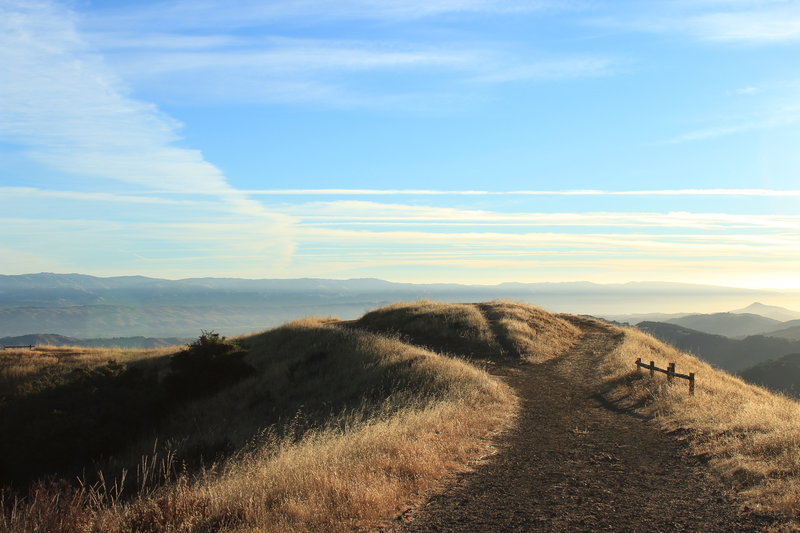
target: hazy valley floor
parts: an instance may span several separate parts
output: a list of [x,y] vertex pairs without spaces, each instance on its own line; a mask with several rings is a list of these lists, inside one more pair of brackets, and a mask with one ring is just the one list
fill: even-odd
[[635,413],[619,409],[605,401],[587,381],[598,361],[622,340],[607,329],[578,319],[574,322],[584,330],[584,337],[568,354],[539,365],[498,366],[497,370],[517,391],[523,403],[517,425],[498,441],[497,454],[482,462],[474,471],[462,474],[442,493],[434,496],[420,508],[407,512],[398,522],[382,529],[394,532],[473,531],[649,531],[757,531],[770,524],[767,518],[741,514],[735,501],[700,460],[690,454],[685,444],[660,430]]

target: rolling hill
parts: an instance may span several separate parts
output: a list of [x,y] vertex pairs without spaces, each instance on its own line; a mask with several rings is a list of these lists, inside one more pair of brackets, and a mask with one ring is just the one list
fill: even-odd
[[636,325],[637,328],[680,350],[694,355],[721,369],[734,373],[763,361],[800,351],[800,341],[761,335],[749,336],[743,339],[736,339],[695,330],[674,324],[659,322],[642,322]]
[[782,325],[781,321],[755,314],[741,314],[727,312],[723,313],[699,314],[689,315],[677,318],[671,318],[664,321],[698,331],[734,338],[741,338],[751,335],[762,334],[767,331],[776,329]]
[[20,336],[0,338],[0,346],[27,345],[67,346],[99,348],[149,349],[188,344],[192,339],[188,338],[168,337],[169,338],[129,337],[106,338],[96,339],[81,339],[55,334],[29,334]]
[[[616,327],[590,318],[555,314],[521,303],[456,304],[422,301],[384,306],[351,321],[310,317],[230,341],[207,333],[180,352],[80,352],[81,348],[0,353],[0,474],[18,488],[0,490],[0,501],[16,503],[0,506],[0,533],[89,531],[160,533],[168,531],[344,531],[380,529],[441,491],[452,491],[455,471],[495,469],[502,477],[484,475],[496,504],[477,514],[490,530],[502,530],[502,523],[571,524],[597,530],[641,526],[642,507],[659,512],[654,528],[667,517],[670,524],[688,524],[681,508],[665,511],[657,493],[673,494],[705,517],[690,523],[710,531],[753,530],[759,524],[778,527],[800,516],[800,471],[795,460],[800,452],[800,404],[749,385],[640,331]],[[636,358],[697,374],[697,394],[689,396],[685,381],[636,371]],[[534,477],[544,499],[515,497]],[[483,497],[484,492],[468,490],[455,498],[457,505]],[[739,513],[726,494],[736,492],[742,506],[758,513]],[[686,466],[686,458],[704,456],[705,465]],[[630,441],[647,445],[648,460]],[[607,490],[611,478],[620,480],[614,491]],[[715,469],[716,479],[696,469]],[[502,506],[509,515],[491,516]],[[688,449],[674,438],[677,430]]]
[[738,375],[749,382],[792,397],[800,397],[800,353],[793,353],[765,361],[739,371]]
[[800,319],[800,312],[777,306],[763,304],[759,302],[754,302],[753,304],[741,309],[730,311],[731,313],[740,314],[754,314],[769,318],[783,322],[787,321]]
[[779,328],[763,333],[766,335],[774,337],[778,337],[795,340],[800,340],[800,321],[796,320],[792,320],[781,324]]

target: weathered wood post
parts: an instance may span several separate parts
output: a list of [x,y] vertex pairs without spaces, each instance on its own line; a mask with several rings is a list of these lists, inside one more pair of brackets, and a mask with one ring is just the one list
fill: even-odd
[[654,361],[651,360],[650,363],[650,374],[651,378],[654,377],[654,371],[655,365]]
[[669,382],[672,382],[674,378],[675,370],[675,364],[676,363],[672,362],[668,364],[667,373],[667,378]]
[[690,395],[694,395],[695,391],[695,373],[691,372],[690,374],[689,372],[689,391]]
[[641,374],[641,365],[640,367],[641,362],[641,358],[637,358],[636,362],[636,366],[637,374]]

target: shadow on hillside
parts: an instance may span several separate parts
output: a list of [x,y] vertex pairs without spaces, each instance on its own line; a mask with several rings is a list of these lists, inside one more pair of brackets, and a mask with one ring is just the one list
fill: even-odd
[[[591,396],[596,401],[604,408],[615,413],[622,414],[640,420],[650,420],[653,418],[637,411],[639,408],[644,406],[644,402],[639,402],[639,404],[631,406],[623,406],[609,400],[600,393],[596,393]],[[625,398],[622,398],[620,403],[624,403]]]
[[83,467],[93,460],[114,453],[139,435],[155,428],[169,406],[155,370],[110,363],[99,367],[74,371],[64,382],[20,398],[6,399],[0,405],[0,469],[0,484],[24,485],[36,478],[45,475],[59,474],[73,477],[80,474]]
[[[640,412],[640,409],[646,406],[646,401],[640,398],[636,399],[632,394],[632,380],[637,378],[627,375],[604,383],[601,390],[592,395],[592,398],[598,402],[602,407],[616,413],[621,414],[642,420],[653,420],[651,417]],[[621,390],[630,392],[616,396],[612,401],[608,396],[611,391],[622,391]]]

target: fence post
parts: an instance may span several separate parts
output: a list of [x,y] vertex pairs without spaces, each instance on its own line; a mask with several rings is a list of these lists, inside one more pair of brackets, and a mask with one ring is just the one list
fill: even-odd
[[650,376],[653,377],[654,377],[654,371],[655,365],[654,361],[651,360],[650,363]]
[[675,363],[673,362],[668,364],[667,373],[667,378],[669,382],[672,382],[674,378],[675,370]]
[[639,366],[641,362],[641,358],[637,358],[636,363],[636,369],[638,374],[641,374],[641,367]]
[[695,391],[695,375],[692,371],[689,375],[689,391],[690,395],[694,395]]

